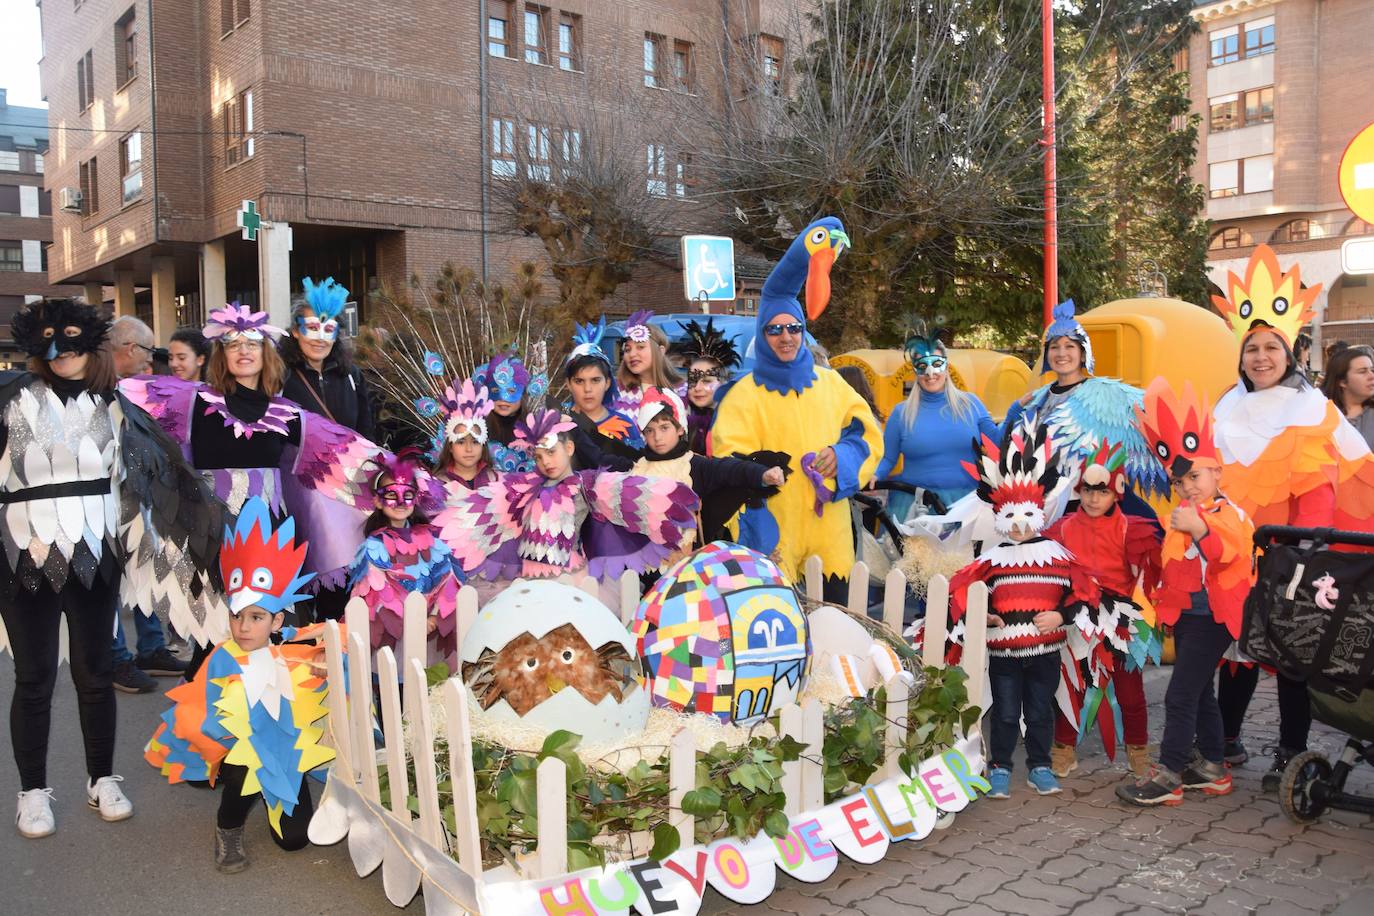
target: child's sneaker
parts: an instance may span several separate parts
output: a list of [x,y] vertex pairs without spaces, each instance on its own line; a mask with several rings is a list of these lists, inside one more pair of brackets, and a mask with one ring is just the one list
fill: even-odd
[[123,793],[118,784],[123,781],[123,776],[111,775],[89,782],[87,787],[88,805],[99,812],[102,819],[108,822],[117,822],[131,817],[133,813],[132,804]]
[[1182,787],[1187,790],[1199,790],[1208,795],[1225,795],[1232,791],[1233,786],[1229,768],[1223,763],[1213,763],[1201,758],[1196,758],[1181,774]]
[[1079,767],[1076,758],[1076,751],[1075,746],[1056,742],[1052,745],[1051,754],[1051,770],[1054,775],[1061,778],[1066,777]]
[[52,809],[52,789],[48,787],[18,792],[18,802],[16,818],[16,826],[19,833],[26,838],[41,838],[55,833],[55,818]]
[[1030,787],[1036,790],[1038,794],[1043,796],[1061,793],[1061,788],[1054,774],[1049,767],[1042,767],[1031,768],[1028,774],[1027,783]]
[[1162,804],[1172,806],[1181,804],[1183,797],[1182,777],[1160,765],[1156,765],[1149,776],[1117,787],[1115,791],[1121,800],[1137,806],[1146,807]]
[[990,787],[985,797],[996,799],[1008,799],[1010,793],[1011,771],[1005,768],[993,767],[989,774]]
[[215,842],[215,863],[218,870],[225,873],[238,873],[247,867],[248,862],[243,843],[244,826],[236,828],[225,829],[216,827]]
[[1136,779],[1148,777],[1152,764],[1147,745],[1126,745],[1127,758],[1129,767]]

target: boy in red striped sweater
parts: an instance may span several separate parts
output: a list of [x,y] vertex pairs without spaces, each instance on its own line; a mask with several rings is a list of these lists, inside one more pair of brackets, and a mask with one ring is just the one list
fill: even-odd
[[1050,768],[1056,708],[1055,697],[1060,678],[1060,651],[1066,640],[1065,625],[1083,605],[1097,605],[1097,586],[1074,567],[1070,551],[1041,533],[1061,513],[1070,481],[1059,476],[1060,454],[1055,451],[1044,427],[1009,430],[1000,449],[984,436],[976,472],[979,498],[991,506],[999,540],[951,580],[951,638],[961,640],[969,586],[980,580],[989,588],[988,642],[989,676],[993,702],[987,721],[990,798],[1009,798],[1013,754],[1023,718],[1029,783],[1040,795],[1058,794],[1060,787]]

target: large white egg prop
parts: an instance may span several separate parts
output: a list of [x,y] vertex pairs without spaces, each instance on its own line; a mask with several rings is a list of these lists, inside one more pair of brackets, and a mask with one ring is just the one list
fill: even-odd
[[518,579],[486,605],[461,640],[461,677],[488,716],[550,731],[565,729],[582,736],[583,744],[604,744],[644,730],[650,707],[633,639],[619,619],[604,603],[578,588],[552,581]]

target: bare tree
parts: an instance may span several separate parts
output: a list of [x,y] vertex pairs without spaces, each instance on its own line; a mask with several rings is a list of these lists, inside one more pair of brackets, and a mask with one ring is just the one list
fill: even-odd
[[504,87],[492,110],[519,113],[493,117],[492,158],[494,199],[514,230],[539,239],[545,249],[563,308],[556,317],[562,331],[570,331],[571,321],[587,321],[601,312],[603,303],[653,251],[654,239],[669,234],[692,217],[685,157],[669,146],[670,130],[655,127],[669,121],[677,99],[670,93],[647,93],[640,74],[588,62],[585,73],[559,73],[556,85],[542,73],[531,73],[527,85]]

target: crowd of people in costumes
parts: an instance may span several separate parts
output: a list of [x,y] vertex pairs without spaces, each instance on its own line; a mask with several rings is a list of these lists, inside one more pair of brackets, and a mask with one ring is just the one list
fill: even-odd
[[[87,801],[108,821],[133,813],[113,768],[114,714],[109,640],[120,608],[163,619],[196,648],[145,755],[168,779],[221,785],[213,856],[225,872],[247,865],[244,824],[260,794],[277,844],[300,849],[313,808],[307,774],[328,767],[331,752],[320,743],[327,690],[313,621],[338,616],[350,596],[366,605],[371,649],[398,646],[407,595],[425,596],[432,659],[453,657],[459,589],[472,584],[484,601],[519,577],[614,583],[628,569],[650,584],[672,560],[718,538],[768,554],[796,582],[808,557],[820,557],[826,599],[844,603],[856,545],[849,499],[876,479],[899,479],[927,497],[894,493],[886,508],[909,531],[938,545],[973,544],[976,558],[951,580],[949,659],[959,660],[970,587],[989,585],[989,796],[1009,797],[1017,737],[1024,734],[1028,786],[1052,795],[1077,766],[1076,745],[1095,732],[1110,756],[1122,747],[1135,778],[1117,791],[1128,804],[1179,804],[1185,791],[1231,792],[1229,768],[1246,760],[1240,727],[1260,670],[1232,651],[1251,578],[1250,539],[1258,523],[1369,529],[1374,512],[1374,466],[1364,429],[1374,394],[1374,356],[1359,352],[1330,367],[1326,397],[1298,373],[1291,346],[1315,296],[1264,247],[1218,303],[1241,344],[1238,383],[1214,405],[1156,379],[1145,391],[1095,374],[1091,342],[1069,301],[1055,310],[1039,368],[1054,379],[1016,403],[1001,424],[957,382],[941,332],[913,329],[904,347],[916,377],[910,396],[882,424],[863,395],[812,355],[806,331],[829,301],[829,269],[850,242],[840,221],[826,216],[803,229],[766,280],[760,297],[751,370],[711,321],[691,322],[673,344],[645,311],[628,318],[618,363],[604,347],[606,320],[578,326],[562,365],[535,369],[511,349],[495,350],[464,379],[436,352],[414,368],[434,393],[406,405],[429,448],[390,452],[376,443],[376,406],[339,330],[347,289],[307,279],[287,332],[239,303],[212,310],[205,328],[172,339],[168,374],[117,377],[96,309],[67,299],[29,305],[14,321],[14,338],[31,357],[29,371],[0,376],[3,636],[17,663],[12,735],[21,784],[17,823],[24,836],[45,837],[57,827],[44,763],[63,614],[88,763]],[[1159,660],[1166,630],[1177,646],[1158,758],[1150,760],[1143,669]],[[1281,739],[1275,769],[1305,747],[1310,719],[1302,686],[1280,678]],[[1163,523],[1152,506],[1176,498]],[[564,388],[566,401],[552,400],[549,378]]]

